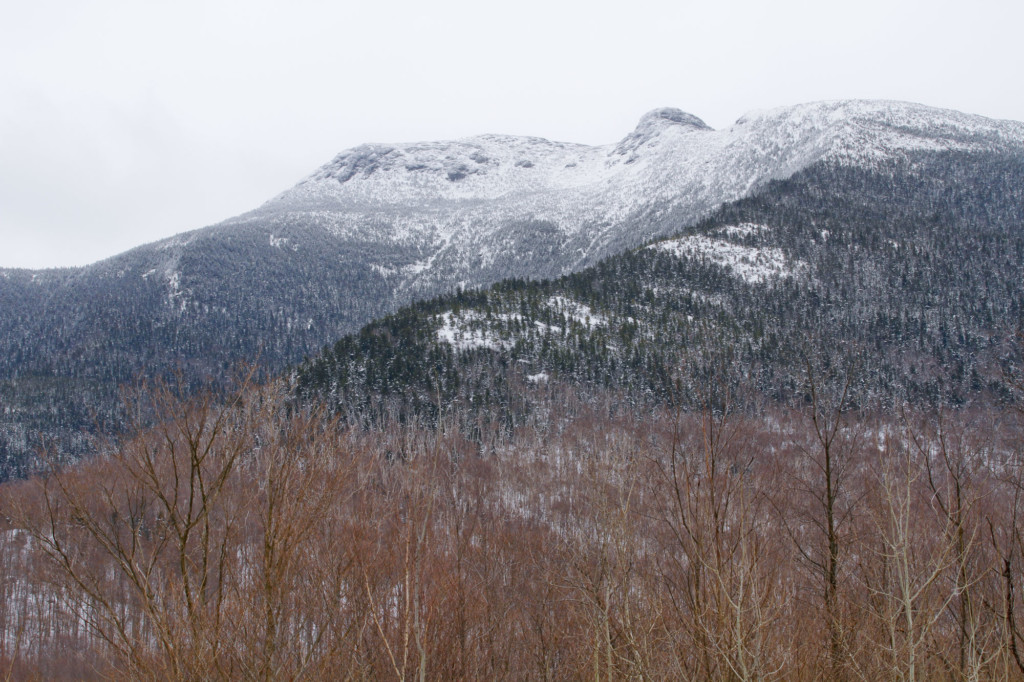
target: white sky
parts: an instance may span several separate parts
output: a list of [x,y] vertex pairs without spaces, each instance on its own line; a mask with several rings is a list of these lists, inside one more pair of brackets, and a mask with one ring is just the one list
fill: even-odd
[[214,0],[0,0],[0,268],[82,265],[165,236],[215,223],[259,204],[286,189],[343,150],[361,143],[451,139],[490,131],[596,144],[615,142],[628,133],[646,110],[661,106],[678,106],[719,129],[749,110],[835,98],[897,98],[994,117],[1024,120],[1024,52],[1020,47],[1024,10],[1020,0],[862,0],[842,3],[795,0],[621,0],[617,2],[532,0],[498,3],[446,0],[410,1]]

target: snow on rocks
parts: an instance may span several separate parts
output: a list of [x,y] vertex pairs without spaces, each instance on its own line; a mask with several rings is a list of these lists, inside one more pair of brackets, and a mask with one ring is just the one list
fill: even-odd
[[[380,261],[398,272],[388,281],[399,293],[421,295],[443,289],[457,281],[476,286],[511,276],[531,276],[538,265],[535,259],[514,259],[510,254],[529,251],[541,237],[551,254],[542,265],[547,273],[563,273],[586,267],[609,255],[699,221],[724,204],[750,195],[771,181],[786,178],[818,162],[874,166],[916,152],[950,150],[1020,153],[1024,148],[1024,125],[899,102],[850,100],[812,103],[747,114],[728,128],[713,130],[693,115],[671,108],[652,110],[619,142],[596,146],[553,141],[541,138],[486,134],[449,141],[362,145],[342,152],[303,181],[252,212],[221,224],[225,228],[253,225],[269,230],[318,230],[371,251],[391,245],[414,258]],[[681,249],[706,255],[748,281],[766,281],[792,271],[778,252],[761,249],[760,253],[696,240]],[[749,236],[740,232],[720,235],[724,239]]]

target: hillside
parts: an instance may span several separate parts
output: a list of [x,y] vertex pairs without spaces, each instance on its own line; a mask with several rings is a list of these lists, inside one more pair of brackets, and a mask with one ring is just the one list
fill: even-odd
[[[430,166],[465,143],[357,149],[254,213],[80,270],[0,273],[1,336],[10,340],[0,392],[5,476],[26,473],[34,431],[52,439],[64,457],[96,451],[83,423],[111,430],[100,455],[4,485],[0,501],[0,668],[18,679],[708,679],[1021,679],[1024,571],[1022,428],[1024,405],[1024,168],[1018,126],[904,105],[839,102],[755,115],[720,133],[679,112],[659,110],[614,148],[588,148],[506,139],[469,165]],[[505,219],[528,198],[549,208],[582,202],[540,231]],[[148,384],[119,412],[111,388],[126,376],[167,377]],[[547,149],[548,162],[519,163],[522,145]],[[762,163],[727,168],[759,144]],[[759,179],[723,200],[747,170]],[[602,225],[584,222],[593,204],[609,217]],[[236,358],[256,362],[253,374],[232,372]],[[589,184],[573,185],[571,168],[585,168]],[[645,184],[658,166],[666,185]]]
[[865,407],[890,407],[907,401],[921,405],[962,405],[975,399],[1006,399],[1005,373],[1015,360],[1014,337],[1024,311],[1024,162],[997,164],[984,155],[971,158],[939,155],[883,170],[817,167],[771,184],[755,197],[733,203],[676,237],[613,256],[575,274],[543,282],[513,280],[413,305],[344,338],[296,371],[293,381],[300,396],[328,401],[336,411],[361,419],[398,410],[436,418],[438,406],[467,405],[487,414],[529,409],[520,397],[525,386],[558,381],[583,388],[620,390],[635,403],[695,406],[702,398],[697,389],[713,375],[761,401],[791,403],[802,398],[808,366],[853,374],[855,401]]
[[[414,300],[511,278],[554,278],[589,267],[612,255],[693,227],[724,207],[759,196],[799,174],[814,181],[807,185],[819,212],[806,220],[830,222],[828,228],[790,223],[782,213],[732,220],[773,227],[750,242],[781,249],[796,262],[819,257],[817,282],[829,281],[823,266],[830,258],[859,259],[869,246],[874,264],[890,263],[930,297],[972,297],[970,288],[942,293],[948,281],[935,276],[913,252],[958,244],[971,250],[981,244],[996,259],[1015,258],[1013,235],[1020,224],[1019,167],[1024,154],[1024,125],[902,103],[849,101],[803,105],[747,115],[725,130],[712,130],[695,117],[670,108],[650,112],[618,143],[595,147],[489,134],[450,142],[361,146],[343,153],[292,188],[253,211],[220,224],[147,245],[85,268],[35,272],[0,269],[0,466],[6,475],[23,471],[27,456],[45,437],[69,456],[89,451],[86,431],[121,427],[116,395],[119,385],[180,370],[187,385],[215,383],[235,362],[253,361],[273,373]],[[832,283],[839,287],[875,286],[870,271],[852,266],[841,271],[867,279]],[[866,235],[846,234],[845,221],[863,213]],[[894,235],[883,229],[890,211],[905,222]],[[822,228],[842,238],[816,250]],[[1005,280],[995,300],[1013,298],[1013,280]],[[902,252],[884,255],[888,238],[906,246]],[[953,232],[979,229],[978,242]],[[894,280],[875,293],[895,296]],[[964,287],[980,286],[979,272]]]

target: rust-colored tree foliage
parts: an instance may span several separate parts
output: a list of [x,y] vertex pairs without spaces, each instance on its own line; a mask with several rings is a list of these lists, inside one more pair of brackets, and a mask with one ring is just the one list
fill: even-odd
[[1024,671],[1022,496],[1020,414],[993,410],[878,416],[848,410],[839,387],[830,403],[819,385],[806,408],[750,412],[715,399],[699,414],[637,413],[615,400],[564,403],[481,447],[454,428],[394,423],[382,432],[357,431],[289,402],[280,387],[243,382],[231,395],[186,398],[160,386],[145,393],[147,424],[88,462],[4,487],[0,561],[0,679],[253,680],[618,680],[1023,679]]

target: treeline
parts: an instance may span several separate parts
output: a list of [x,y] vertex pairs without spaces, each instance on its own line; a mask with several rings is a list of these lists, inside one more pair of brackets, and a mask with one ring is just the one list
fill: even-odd
[[611,392],[582,403],[571,390],[547,400],[484,455],[443,412],[431,427],[392,419],[382,431],[354,428],[291,403],[282,387],[243,385],[225,396],[184,398],[167,388],[148,392],[138,413],[159,414],[157,428],[143,428],[88,463],[3,487],[4,530],[0,542],[0,672],[21,679],[756,679],[1024,679],[1024,609],[1017,598],[1024,585],[1022,414],[1008,409],[853,411],[848,398],[854,382],[807,373],[804,402],[792,408],[737,409],[728,387],[708,382],[700,393],[707,410],[638,409]]

